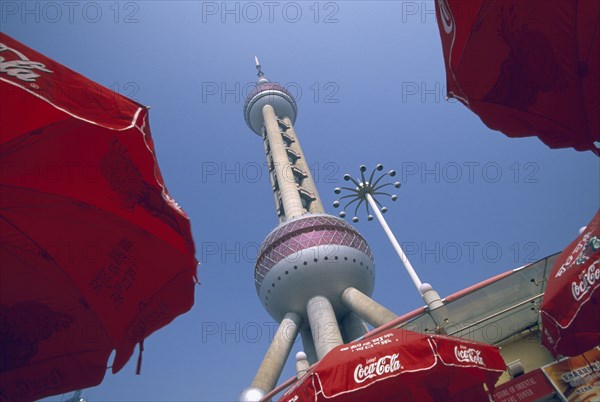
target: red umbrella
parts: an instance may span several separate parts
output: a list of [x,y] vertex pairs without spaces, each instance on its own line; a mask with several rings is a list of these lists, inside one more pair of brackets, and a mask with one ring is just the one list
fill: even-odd
[[497,347],[453,337],[438,335],[427,335],[399,329],[391,329],[373,338],[340,346],[332,350],[305,375],[302,380],[289,389],[279,401],[368,401],[372,400],[383,401],[463,401],[490,400],[483,387],[483,383],[493,390],[495,384],[506,367]]
[[600,1],[582,1],[462,0],[437,0],[435,4],[445,61],[448,96],[459,100],[480,117],[487,126],[511,137],[537,136],[551,148],[572,147],[580,151],[591,150],[600,155],[600,48]]
[[109,355],[116,349],[112,370],[116,373],[128,360],[137,344],[193,306],[196,261],[188,218],[169,195],[163,183],[155,157],[146,108],[93,82],[9,37],[0,33],[0,257],[0,400],[30,400],[99,384],[105,374]]
[[541,307],[542,333],[542,344],[555,355],[560,355],[572,356],[580,354],[600,344],[600,208],[585,230],[558,256],[549,277]]

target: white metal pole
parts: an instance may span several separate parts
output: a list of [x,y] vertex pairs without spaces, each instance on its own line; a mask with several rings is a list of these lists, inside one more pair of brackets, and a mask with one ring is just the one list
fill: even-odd
[[366,198],[369,204],[373,210],[378,220],[388,237],[394,248],[401,260],[408,273],[420,294],[421,294],[421,287],[422,283],[414,269],[388,225],[380,211],[378,206],[374,200],[370,193],[366,193]]

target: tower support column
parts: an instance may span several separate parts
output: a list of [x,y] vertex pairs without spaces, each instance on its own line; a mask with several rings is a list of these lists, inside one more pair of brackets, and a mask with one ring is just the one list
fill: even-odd
[[359,316],[355,313],[351,311],[345,315],[341,322],[342,326],[343,337],[346,344],[347,343],[351,342],[363,336],[368,332],[368,328],[364,320]]
[[343,341],[333,307],[327,298],[322,296],[314,296],[307,303],[307,313],[313,337],[317,358],[320,360],[332,349],[344,343]]
[[302,215],[304,212],[299,193],[297,184],[294,179],[294,174],[291,168],[291,164],[289,161],[275,112],[273,106],[266,104],[262,110],[267,137],[273,162],[280,194],[286,219],[288,219]]
[[241,401],[251,399],[244,399],[247,394],[253,395],[262,390],[263,395],[271,391],[276,385],[299,331],[302,319],[297,313],[289,312],[283,318],[276,332],[269,348],[249,388],[242,393]]
[[342,294],[342,301],[347,307],[374,327],[378,327],[398,317],[398,316],[383,306],[353,287],[348,287]]
[[312,335],[310,327],[306,326],[301,329],[300,333],[302,340],[304,351],[310,364],[314,364],[318,361],[315,346]]

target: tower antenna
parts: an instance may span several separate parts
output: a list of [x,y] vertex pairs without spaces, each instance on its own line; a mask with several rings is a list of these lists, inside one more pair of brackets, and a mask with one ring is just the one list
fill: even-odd
[[257,72],[257,76],[260,78],[264,77],[264,72],[263,74],[262,68],[259,61],[257,56],[255,56],[255,60]]

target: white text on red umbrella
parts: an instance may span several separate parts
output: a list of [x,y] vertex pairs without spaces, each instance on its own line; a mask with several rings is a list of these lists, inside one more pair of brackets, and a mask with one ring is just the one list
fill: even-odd
[[455,346],[454,350],[457,360],[461,362],[474,363],[479,365],[486,366],[481,356],[481,351],[473,348],[469,348],[467,349],[463,347]]
[[53,72],[45,68],[45,65],[39,62],[30,61],[24,54],[1,43],[0,44],[0,52],[10,51],[20,58],[17,60],[13,60],[7,61],[5,57],[0,56],[0,73],[5,73],[26,82],[32,82],[41,75],[31,71],[35,69],[49,73]]
[[356,383],[361,383],[371,378],[398,371],[402,368],[398,359],[399,353],[382,357],[378,360],[368,364],[358,364],[355,369],[354,374],[354,379]]
[[593,264],[588,267],[582,274],[581,281],[572,283],[572,295],[575,300],[579,301],[588,293],[591,288],[600,278],[600,269],[596,268],[596,264],[600,264],[600,260],[596,260]]

